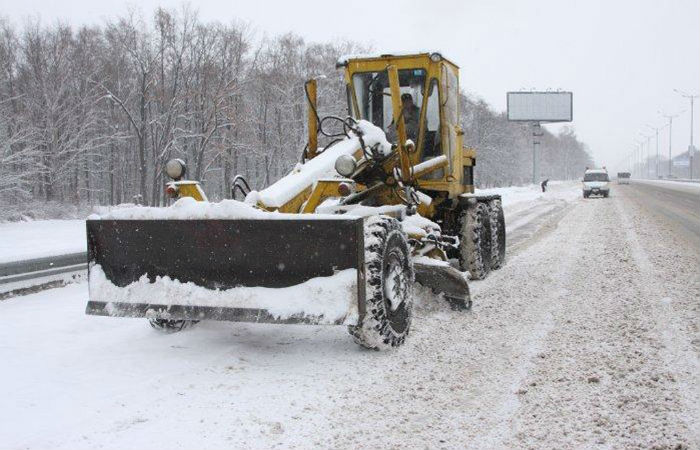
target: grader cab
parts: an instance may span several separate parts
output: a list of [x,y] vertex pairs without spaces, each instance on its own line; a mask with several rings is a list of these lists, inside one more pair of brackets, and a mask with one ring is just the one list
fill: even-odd
[[[437,53],[423,54],[341,58],[336,67],[344,69],[348,100],[348,117],[318,117],[316,102],[316,81],[310,80],[304,87],[308,103],[309,137],[302,164],[262,191],[250,191],[243,177],[235,177],[234,190],[245,192],[245,201],[227,200],[210,204],[196,181],[184,180],[185,164],[177,159],[168,163],[167,172],[173,179],[166,189],[178,201],[168,208],[136,208],[119,210],[87,222],[90,295],[86,313],[120,317],[148,317],[153,327],[173,332],[202,320],[221,320],[282,323],[345,324],[358,344],[377,349],[401,345],[410,330],[414,280],[442,295],[454,309],[466,310],[472,305],[466,278],[481,279],[505,262],[505,225],[499,196],[476,196],[473,185],[475,150],[464,148],[459,119],[459,67]],[[319,136],[330,142],[319,147]]]

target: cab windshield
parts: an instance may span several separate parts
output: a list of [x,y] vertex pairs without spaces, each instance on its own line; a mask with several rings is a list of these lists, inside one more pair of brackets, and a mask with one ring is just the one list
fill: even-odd
[[584,176],[584,182],[590,182],[594,181],[603,182],[608,182],[609,180],[608,174],[603,172],[593,172],[591,173],[586,173]]
[[[388,75],[386,71],[374,72],[357,73],[353,75],[353,86],[359,112],[359,118],[366,120],[383,129],[387,134],[390,141],[395,141],[396,132],[393,123],[392,107]],[[423,103],[423,99],[426,83],[426,71],[422,69],[404,69],[398,71],[399,80],[404,119],[406,126],[408,138],[417,141],[419,126],[420,109]]]

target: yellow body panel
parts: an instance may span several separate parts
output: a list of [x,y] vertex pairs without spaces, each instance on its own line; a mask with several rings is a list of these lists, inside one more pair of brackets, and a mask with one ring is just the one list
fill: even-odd
[[299,213],[304,202],[306,202],[312,191],[312,186],[309,186],[304,190],[279,208],[271,208],[261,204],[258,205],[263,209],[266,209],[272,211],[276,210],[282,213]]
[[198,201],[205,201],[206,197],[204,193],[199,185],[199,182],[195,181],[183,180],[185,181],[181,181],[171,182],[169,184],[177,189],[178,198],[187,197],[193,198]]
[[336,179],[338,180],[319,180],[302,209],[301,213],[313,213],[320,204],[326,199],[332,197],[339,197],[339,185],[342,183],[352,183],[352,180]]

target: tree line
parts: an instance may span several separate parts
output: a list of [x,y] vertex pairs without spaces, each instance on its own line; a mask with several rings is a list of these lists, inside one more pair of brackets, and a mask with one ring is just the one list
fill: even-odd
[[[163,185],[168,180],[162,169],[167,159],[178,157],[187,161],[190,178],[202,180],[210,199],[227,198],[234,175],[243,174],[257,190],[268,185],[289,171],[299,160],[306,141],[306,101],[302,83],[311,77],[319,79],[319,115],[347,115],[346,97],[342,74],[334,68],[339,55],[370,51],[356,42],[309,43],[293,33],[257,40],[250,23],[203,23],[194,11],[185,7],[178,10],[158,9],[147,19],[134,12],[97,26],[43,25],[36,20],[17,27],[0,18],[0,195],[4,202],[44,201],[94,205],[132,202],[155,205],[165,204]],[[532,128],[509,122],[480,99],[462,94],[462,119],[466,144],[478,149],[477,184],[484,187],[521,184],[531,179]],[[570,129],[555,135],[546,131],[539,137],[543,178],[575,178],[591,160],[584,145]]]

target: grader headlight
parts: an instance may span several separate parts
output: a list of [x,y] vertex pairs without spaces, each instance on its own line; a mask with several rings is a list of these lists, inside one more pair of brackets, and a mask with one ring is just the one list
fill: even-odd
[[174,180],[178,181],[183,178],[186,172],[186,166],[185,162],[181,159],[177,158],[178,159],[172,159],[167,162],[165,166],[165,170],[167,175]]
[[357,165],[356,161],[352,156],[348,155],[341,155],[336,159],[335,166],[336,171],[341,175],[345,177],[349,177],[355,172]]

